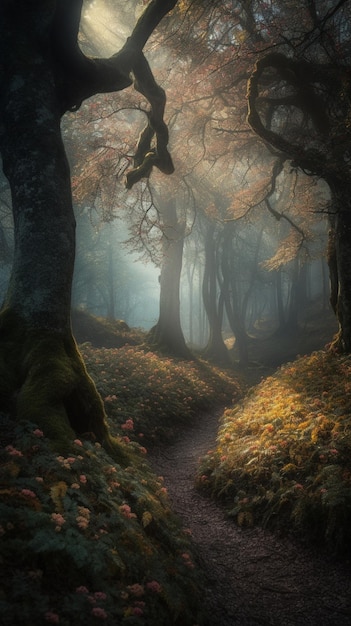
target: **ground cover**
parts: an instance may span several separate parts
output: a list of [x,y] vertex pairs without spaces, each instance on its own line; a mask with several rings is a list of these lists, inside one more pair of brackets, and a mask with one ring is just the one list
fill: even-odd
[[5,415],[1,415],[0,490],[0,605],[1,623],[5,626],[52,623],[67,626],[74,624],[88,626],[102,622],[110,626],[118,624],[145,624],[149,626],[205,624],[201,606],[202,576],[194,561],[191,538],[172,511],[163,480],[150,470],[144,443],[162,445],[207,408],[236,398],[241,388],[235,378],[201,362],[172,361],[136,346],[97,349],[86,343],[82,349],[88,368],[104,398],[110,427],[119,442],[123,463],[109,456],[99,444],[87,439],[76,439],[65,453],[57,453],[38,426],[30,423],[15,424]]
[[283,531],[294,532],[299,538],[321,544],[337,554],[350,555],[351,548],[351,358],[322,350],[285,365],[252,389],[242,402],[224,412],[222,418],[216,446],[202,458],[197,475],[197,486],[223,500],[229,515],[242,527],[257,524]]

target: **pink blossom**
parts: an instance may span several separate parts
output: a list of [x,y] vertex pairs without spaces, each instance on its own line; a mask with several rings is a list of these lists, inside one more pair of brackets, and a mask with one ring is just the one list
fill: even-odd
[[52,513],[51,516],[52,521],[59,526],[63,526],[64,525],[66,520],[64,518],[60,513]]
[[162,586],[155,580],[154,580],[147,583],[146,584],[146,588],[151,591],[156,593],[160,593],[162,590]]
[[82,447],[83,445],[82,441],[79,439],[75,439],[73,443],[77,445]]
[[130,419],[127,419],[125,423],[121,425],[121,428],[124,430],[134,430],[134,424],[133,419],[129,418]]
[[76,593],[84,594],[88,594],[89,592],[88,588],[84,586],[81,586],[77,587],[75,591],[76,591]]
[[120,506],[119,509],[124,516],[129,519],[134,518],[136,518],[136,514],[132,513],[131,510],[130,506],[128,504],[124,504]]
[[106,600],[107,598],[107,594],[103,592],[95,592],[94,595],[95,598],[101,600]]
[[89,524],[89,520],[85,517],[81,516],[77,516],[76,519],[78,527],[82,529],[86,529],[87,528]]
[[107,619],[108,615],[104,609],[99,607],[94,607],[92,610],[92,612],[93,616],[98,618],[101,619]]
[[53,624],[58,624],[59,622],[59,615],[51,611],[47,611],[45,614],[45,620]]
[[82,484],[86,484],[87,482],[87,477],[84,475],[80,475],[79,479]]
[[132,614],[136,616],[142,616],[143,614],[143,610],[139,607],[133,607],[132,610]]
[[6,451],[10,454],[8,455],[22,457],[23,455],[23,453],[19,450],[18,450],[11,445],[9,445],[6,447]]
[[38,437],[43,437],[44,435],[43,431],[38,428],[33,431],[33,434]]
[[145,592],[143,585],[138,584],[140,583],[136,583],[132,585],[130,585],[127,587],[129,592],[133,595],[137,597],[141,597]]
[[22,489],[20,493],[24,496],[27,497],[32,498],[36,498],[36,494],[31,490],[27,489]]

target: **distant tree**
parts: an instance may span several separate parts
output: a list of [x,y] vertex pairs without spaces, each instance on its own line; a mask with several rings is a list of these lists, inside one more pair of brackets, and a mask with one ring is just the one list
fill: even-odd
[[351,61],[350,46],[351,24],[351,7],[349,2],[340,1],[301,2],[303,19],[297,28],[288,28],[285,23],[285,44],[280,51],[270,52],[257,61],[248,83],[249,123],[259,136],[302,170],[325,180],[330,188],[332,198],[329,212],[331,232],[330,249],[330,264],[332,276],[332,304],[339,320],[339,332],[334,346],[345,352],[351,352],[351,203],[350,147],[351,135]]
[[[151,103],[149,121],[137,149],[134,169],[129,172],[128,187],[145,175],[149,174],[154,164],[167,174],[173,171],[172,161],[167,150],[168,132],[163,120],[165,92],[157,85],[142,51],[147,39],[163,17],[175,6],[177,0],[151,0],[121,51],[109,58],[89,58],[83,54],[77,42],[83,0],[58,0],[50,3],[44,0],[2,0],[0,8],[0,148],[4,172],[10,184],[15,233],[15,252],[11,278],[0,318],[0,409],[20,419],[29,419],[41,425],[48,436],[63,441],[74,433],[92,433],[98,440],[108,444],[109,438],[102,402],[85,368],[72,335],[70,321],[71,288],[75,251],[75,222],[73,212],[69,169],[61,136],[60,123],[64,112],[77,110],[85,99],[97,93],[123,90],[134,82],[135,86]],[[156,146],[151,144],[156,135]]]

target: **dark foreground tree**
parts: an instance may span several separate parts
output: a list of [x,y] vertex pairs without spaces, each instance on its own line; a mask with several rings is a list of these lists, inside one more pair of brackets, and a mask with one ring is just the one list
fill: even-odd
[[147,97],[151,105],[149,123],[138,144],[134,169],[128,174],[127,187],[149,173],[154,165],[167,174],[174,170],[167,150],[168,132],[163,120],[165,93],[155,82],[142,50],[148,38],[161,19],[173,8],[177,0],[152,0],[138,21],[131,36],[120,52],[107,59],[90,59],[81,52],[77,40],[83,0],[2,0],[0,8],[0,147],[4,171],[11,188],[15,235],[15,250],[12,274],[7,294],[0,316],[0,411],[19,419],[28,419],[41,426],[48,436],[60,441],[70,439],[73,433],[90,433],[101,442],[108,444],[109,438],[102,401],[85,368],[72,334],[70,319],[71,287],[75,253],[75,223],[72,205],[70,173],[60,132],[61,117],[66,111],[78,109],[83,100],[97,93],[122,90],[134,82],[135,88]]

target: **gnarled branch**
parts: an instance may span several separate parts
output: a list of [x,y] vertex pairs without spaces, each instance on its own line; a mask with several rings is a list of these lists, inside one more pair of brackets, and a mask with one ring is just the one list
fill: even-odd
[[[156,83],[150,67],[143,53],[143,48],[152,33],[161,20],[175,5],[178,0],[152,0],[139,18],[130,36],[120,51],[109,58],[90,58],[84,55],[78,44],[78,34],[82,5],[82,0],[58,0],[52,31],[52,48],[57,67],[57,82],[63,111],[78,109],[85,99],[96,94],[122,90],[134,83],[135,88],[146,97],[152,107],[148,115],[148,125],[140,136],[134,161],[134,169],[129,172],[126,183],[127,188],[131,188],[135,182],[150,175],[153,166],[158,167],[164,174],[170,174],[175,170],[167,148],[168,140],[168,129],[164,121],[164,113],[166,98],[164,90]],[[151,145],[155,136],[155,145]]]

